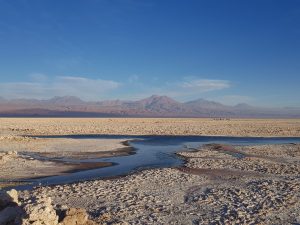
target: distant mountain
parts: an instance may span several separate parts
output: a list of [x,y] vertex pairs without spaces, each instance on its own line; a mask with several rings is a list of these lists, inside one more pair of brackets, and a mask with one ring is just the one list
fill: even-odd
[[300,118],[300,108],[295,107],[291,108],[269,108],[257,107],[242,103],[232,106],[225,105],[220,103],[203,99],[199,99],[192,101],[181,103],[167,96],[162,96],[154,95],[150,97],[136,101],[126,101],[116,100],[87,102],[73,96],[55,97],[47,100],[27,99],[20,99],[6,100],[0,97],[0,116],[30,116],[34,117],[39,116],[46,116],[81,117],[107,117],[111,116],[118,117],[201,117],[210,117],[255,118],[253,117],[262,118]]
[[175,112],[178,110],[182,110],[183,106],[182,103],[176,101],[166,96],[164,96],[152,95],[151,97],[140,100],[135,102],[135,104],[141,107],[145,110],[152,112]]
[[78,105],[85,104],[85,102],[79,98],[77,97],[72,96],[68,96],[60,97],[57,96],[53,98],[48,100],[48,101],[45,102],[49,104],[62,105]]
[[106,100],[108,101],[103,101],[95,103],[97,105],[106,107],[110,107],[121,106],[126,103],[126,102],[119,100]]

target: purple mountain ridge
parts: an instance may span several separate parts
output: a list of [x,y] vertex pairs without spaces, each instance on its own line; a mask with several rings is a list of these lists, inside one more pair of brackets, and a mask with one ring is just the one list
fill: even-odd
[[105,101],[85,101],[77,97],[72,96],[56,97],[47,100],[27,99],[17,99],[7,100],[0,97],[0,116],[4,117],[11,116],[33,116],[31,117],[39,116],[43,117],[52,116],[75,117],[73,116],[84,117],[140,117],[217,117],[240,118],[300,118],[300,108],[295,107],[275,108],[269,108],[257,107],[242,103],[232,106],[226,105],[216,102],[203,99],[198,99],[193,101],[183,102],[179,102],[167,96],[162,96],[154,95],[150,97],[136,101],[109,100]]

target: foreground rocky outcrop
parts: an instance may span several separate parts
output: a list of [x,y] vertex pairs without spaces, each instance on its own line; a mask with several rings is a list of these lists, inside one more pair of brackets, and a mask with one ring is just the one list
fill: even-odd
[[36,197],[28,199],[24,202],[20,202],[18,196],[18,192],[13,189],[7,192],[3,191],[0,192],[0,225],[96,225],[96,223],[89,219],[87,212],[83,209],[77,208],[70,208],[58,206],[53,205],[51,198],[47,197]]
[[23,214],[23,210],[22,209],[19,205],[18,196],[18,194],[16,190],[13,190],[5,192],[1,191],[0,194],[0,225],[6,225],[21,224],[21,218]]

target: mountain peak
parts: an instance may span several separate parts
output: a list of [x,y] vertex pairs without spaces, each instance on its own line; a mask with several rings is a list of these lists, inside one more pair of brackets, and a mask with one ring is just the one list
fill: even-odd
[[143,108],[147,110],[155,111],[159,112],[172,111],[172,110],[180,108],[182,104],[167,96],[166,96],[153,95],[149,97],[136,102],[138,104]]
[[167,96],[153,95],[149,97],[141,100],[137,102],[148,104],[157,103],[164,103],[162,104],[171,103],[178,103],[176,104],[180,103],[171,98]]

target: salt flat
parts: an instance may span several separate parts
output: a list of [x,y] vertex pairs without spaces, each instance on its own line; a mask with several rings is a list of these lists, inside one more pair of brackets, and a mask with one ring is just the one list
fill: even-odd
[[[93,220],[100,224],[247,224],[294,224],[300,223],[299,201],[300,183],[299,177],[300,167],[300,149],[299,144],[285,144],[254,146],[239,146],[207,145],[192,152],[179,152],[180,156],[186,158],[185,166],[178,168],[152,169],[118,178],[102,180],[88,181],[49,187],[40,187],[30,191],[20,192],[21,207],[36,207],[35,200],[51,196],[54,216],[57,210],[74,207],[85,209]],[[82,118],[78,119],[46,118],[35,119],[21,118],[0,118],[0,142],[2,179],[27,177],[44,174],[46,176],[63,173],[75,169],[74,165],[60,165],[56,163],[21,157],[17,152],[42,153],[50,158],[66,154],[69,157],[74,157],[95,154],[95,149],[99,154],[116,152],[125,147],[124,143],[125,139],[93,140],[94,139],[81,140],[27,137],[33,135],[105,134],[130,135],[188,135],[266,137],[300,137],[300,120],[294,119],[279,120],[269,119],[238,119],[224,120],[202,119],[167,119],[153,118],[149,119],[135,118],[122,119],[116,118],[102,118],[98,119]],[[243,156],[237,159],[236,154]],[[46,218],[39,218],[40,222]]]
[[158,118],[0,118],[0,135],[59,135],[82,134],[108,134],[131,135],[205,135],[210,136],[214,135],[227,136],[253,136],[251,137],[263,136],[267,137],[274,136],[283,136],[300,137],[300,119],[241,119],[219,120],[214,120],[210,118]]
[[61,163],[53,162],[42,163],[36,160],[32,160],[23,157],[19,154],[7,155],[7,152],[34,152],[47,157],[57,157],[82,158],[101,157],[117,155],[124,155],[128,154],[128,149],[124,144],[125,139],[84,139],[78,140],[67,138],[35,138],[26,136],[39,135],[61,135],[94,134],[139,135],[196,135],[219,136],[263,136],[267,137],[272,136],[283,136],[300,137],[300,120],[296,119],[283,119],[279,120],[271,119],[242,119],[220,120],[209,119],[159,118],[0,118],[0,151],[5,159],[0,166],[0,178],[21,178],[36,177],[59,174],[63,172],[71,171],[77,165],[65,165]]

